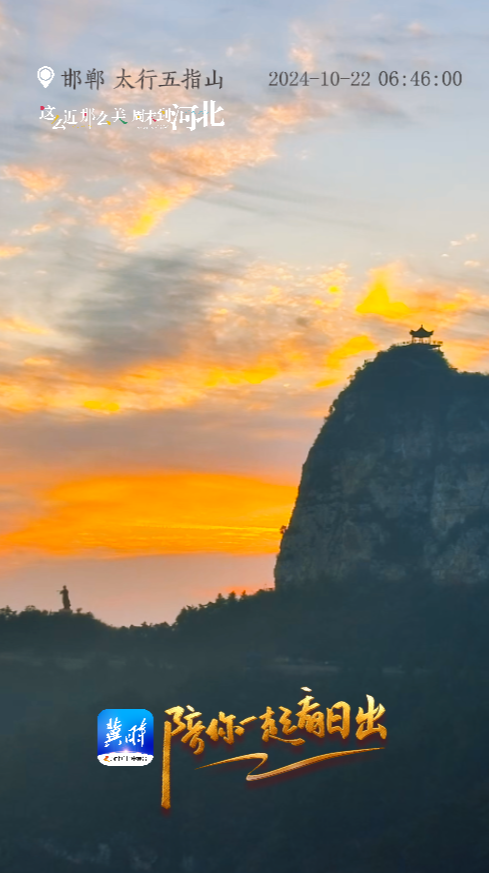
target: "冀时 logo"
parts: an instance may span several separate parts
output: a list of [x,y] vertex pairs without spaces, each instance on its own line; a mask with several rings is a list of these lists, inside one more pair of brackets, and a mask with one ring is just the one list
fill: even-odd
[[107,709],[100,712],[97,719],[97,756],[100,763],[112,766],[143,766],[150,763],[153,759],[154,753],[154,723],[153,716],[147,709]]

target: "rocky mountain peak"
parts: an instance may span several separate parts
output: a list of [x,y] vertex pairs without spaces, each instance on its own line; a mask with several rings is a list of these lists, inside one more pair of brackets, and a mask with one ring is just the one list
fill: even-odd
[[489,376],[478,373],[461,373],[451,366],[435,344],[411,343],[389,347],[360,369],[337,398],[305,462],[296,504],[288,527],[283,537],[275,572],[277,590],[325,586],[331,581],[343,583],[365,581],[402,582],[414,579],[439,584],[471,584],[489,581]]

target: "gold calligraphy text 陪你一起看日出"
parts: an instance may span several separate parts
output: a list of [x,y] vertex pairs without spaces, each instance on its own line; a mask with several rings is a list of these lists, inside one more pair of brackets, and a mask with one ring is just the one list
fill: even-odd
[[[222,710],[217,718],[213,718],[207,728],[200,719],[202,712],[196,712],[192,706],[186,706],[189,711],[186,715],[184,707],[176,706],[164,711],[173,718],[165,721],[164,728],[161,806],[167,810],[171,807],[170,777],[171,749],[172,737],[179,735],[182,743],[189,745],[195,756],[203,753],[205,746],[203,733],[215,743],[221,739],[229,745],[234,745],[235,737],[244,735],[245,726],[260,719],[263,742],[274,740],[297,746],[306,743],[303,737],[290,737],[297,731],[304,731],[322,739],[327,734],[339,733],[344,741],[350,735],[351,706],[343,700],[326,709],[326,715],[318,709],[320,705],[311,694],[307,694],[297,703],[301,708],[296,714],[298,721],[294,725],[290,718],[291,710],[283,706],[278,707],[282,714],[278,720],[284,736],[280,736],[274,711],[269,705],[260,717],[252,716],[243,719],[236,725],[236,715],[226,715]],[[206,765],[198,769],[244,760],[261,760],[246,776],[246,781],[256,781],[302,768],[327,759],[383,749],[380,747],[333,752],[304,759],[276,769],[253,775],[269,758],[266,752],[257,752],[226,759]],[[354,736],[361,741],[376,733],[384,740],[388,730],[379,721],[386,709],[380,704],[376,707],[374,698],[367,694],[367,710],[359,707],[356,722],[358,727]],[[303,691],[311,691],[304,687]]]

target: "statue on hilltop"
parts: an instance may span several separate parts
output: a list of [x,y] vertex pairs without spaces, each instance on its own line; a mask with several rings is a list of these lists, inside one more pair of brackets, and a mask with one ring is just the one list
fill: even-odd
[[62,597],[62,602],[63,604],[62,611],[71,612],[71,604],[69,596],[69,592],[65,584],[63,587],[58,593],[60,593]]

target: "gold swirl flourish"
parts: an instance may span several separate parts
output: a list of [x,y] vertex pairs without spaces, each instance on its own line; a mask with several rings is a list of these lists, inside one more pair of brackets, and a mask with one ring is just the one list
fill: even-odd
[[255,775],[251,775],[268,760],[268,754],[263,752],[249,754],[227,759],[200,767],[195,769],[203,769],[221,764],[244,760],[261,759],[259,763],[247,774],[246,781],[254,781],[264,779],[287,772],[299,769],[324,760],[337,757],[380,750],[384,747],[375,747],[367,749],[359,749],[347,751],[341,751],[325,754],[302,760],[271,771]]

